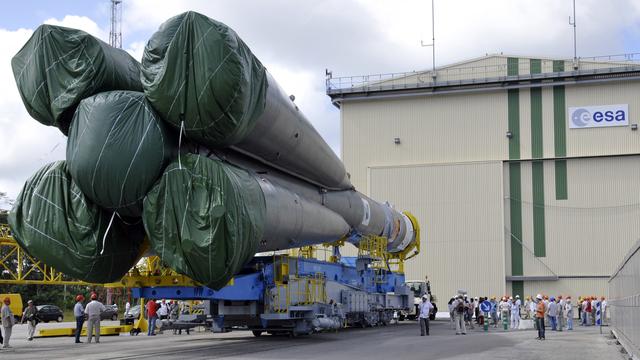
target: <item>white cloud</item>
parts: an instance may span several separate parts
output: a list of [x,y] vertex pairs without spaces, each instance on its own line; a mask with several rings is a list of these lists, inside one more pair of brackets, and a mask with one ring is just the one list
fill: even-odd
[[129,47],[125,50],[135,59],[140,62],[142,59],[143,54],[146,43],[146,41],[137,41],[129,44]]
[[50,18],[44,21],[45,25],[46,24],[61,26],[78,29],[82,30],[108,43],[109,37],[109,32],[102,29],[92,20],[85,16],[67,15],[61,20]]
[[42,125],[29,116],[23,105],[15,83],[10,65],[11,58],[24,44],[32,34],[32,30],[22,29],[10,31],[0,29],[0,43],[4,44],[0,52],[0,83],[8,85],[0,88],[0,127],[2,131],[0,135],[3,150],[0,154],[0,192],[6,191],[11,198],[15,198],[27,178],[40,167],[49,162],[64,158],[65,145],[66,141],[64,136],[55,128]]

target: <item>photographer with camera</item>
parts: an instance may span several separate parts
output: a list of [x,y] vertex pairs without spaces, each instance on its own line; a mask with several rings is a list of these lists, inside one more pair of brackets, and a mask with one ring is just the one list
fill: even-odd
[[27,321],[28,327],[27,340],[32,342],[35,331],[36,326],[38,322],[37,314],[37,310],[34,305],[32,300],[28,300],[27,304],[28,304],[27,308],[23,311],[21,322],[23,325]]

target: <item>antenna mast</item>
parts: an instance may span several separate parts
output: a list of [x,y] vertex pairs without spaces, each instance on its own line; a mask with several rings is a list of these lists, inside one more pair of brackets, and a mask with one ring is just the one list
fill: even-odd
[[574,71],[578,69],[577,49],[576,42],[576,19],[575,0],[573,0],[573,21],[571,16],[569,16],[569,23],[573,28],[573,40],[574,52],[573,65]]
[[111,22],[109,38],[109,44],[114,47],[118,48],[122,48],[122,0],[111,0]]
[[421,46],[424,47],[432,47],[432,76],[434,83],[436,78],[435,63],[435,25],[434,4],[434,0],[432,0],[432,14],[431,12],[432,18],[432,43],[430,44],[425,44],[421,39]]

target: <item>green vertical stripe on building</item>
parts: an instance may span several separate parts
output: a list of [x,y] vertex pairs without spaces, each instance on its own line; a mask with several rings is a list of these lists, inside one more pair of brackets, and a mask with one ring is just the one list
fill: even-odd
[[521,299],[524,299],[524,286],[523,281],[512,281],[512,293],[511,295],[515,298],[516,295],[519,295]]
[[563,85],[553,87],[553,102],[554,124],[554,139],[555,157],[566,157],[566,116],[565,93],[565,89]]
[[[556,157],[565,157],[567,153],[566,146],[566,130],[567,126],[566,119],[566,110],[565,87],[561,85],[553,87],[554,130],[554,148]],[[556,200],[568,200],[567,168],[567,164],[566,160],[557,160],[555,163],[555,178]],[[558,61],[563,64],[558,64],[554,60],[554,71],[564,71],[564,61]],[[563,65],[561,70],[560,65]]]
[[553,63],[553,72],[561,72],[565,71],[565,64],[564,60],[554,60]]
[[543,158],[543,132],[542,109],[542,88],[530,88],[531,112],[531,132],[532,158]]
[[546,257],[545,230],[545,215],[544,192],[544,167],[542,161],[532,161],[532,179],[533,201],[533,227],[534,249],[534,255],[537,257]]
[[538,74],[542,72],[541,60],[539,59],[530,59],[530,73],[533,74]]
[[[546,254],[545,233],[545,210],[544,187],[544,167],[542,161],[532,161],[532,168],[533,211],[533,222],[534,256],[543,258]],[[542,89],[538,87],[530,89],[531,115],[531,138],[532,158],[543,158],[543,131],[542,108]],[[541,73],[541,61],[538,59],[530,59],[530,74]]]
[[509,130],[512,134],[512,136],[509,140],[509,159],[520,159],[520,136],[519,97],[519,89],[508,89],[508,122]]
[[556,196],[556,200],[568,200],[567,172],[567,160],[555,160],[555,180]]
[[511,272],[513,276],[519,276],[523,275],[523,263],[522,240],[522,220],[521,197],[521,168],[520,163],[514,163],[509,163],[510,207],[510,213],[511,253]]
[[515,76],[519,75],[519,59],[510,57],[508,58],[507,59],[507,75],[510,76]]

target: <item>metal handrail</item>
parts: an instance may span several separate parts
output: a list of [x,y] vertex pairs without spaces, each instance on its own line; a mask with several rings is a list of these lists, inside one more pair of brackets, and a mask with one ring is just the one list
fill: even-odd
[[[454,67],[446,67],[433,70],[361,75],[338,77],[329,76],[326,80],[326,93],[339,93],[343,91],[368,91],[382,88],[389,89],[396,89],[413,88],[428,85],[435,85],[452,81],[467,80],[473,80],[479,83],[485,80],[508,76],[508,63],[490,65]],[[628,66],[640,66],[640,53],[630,53],[626,54],[620,54],[578,58],[575,65],[573,59],[557,59],[565,62],[565,71],[553,71],[552,59],[541,59],[542,73],[558,73],[568,71],[576,72],[593,70],[597,68],[608,68],[602,64],[608,64],[610,68],[616,68]],[[522,63],[518,62],[518,74],[528,74],[530,70],[530,63]]]

